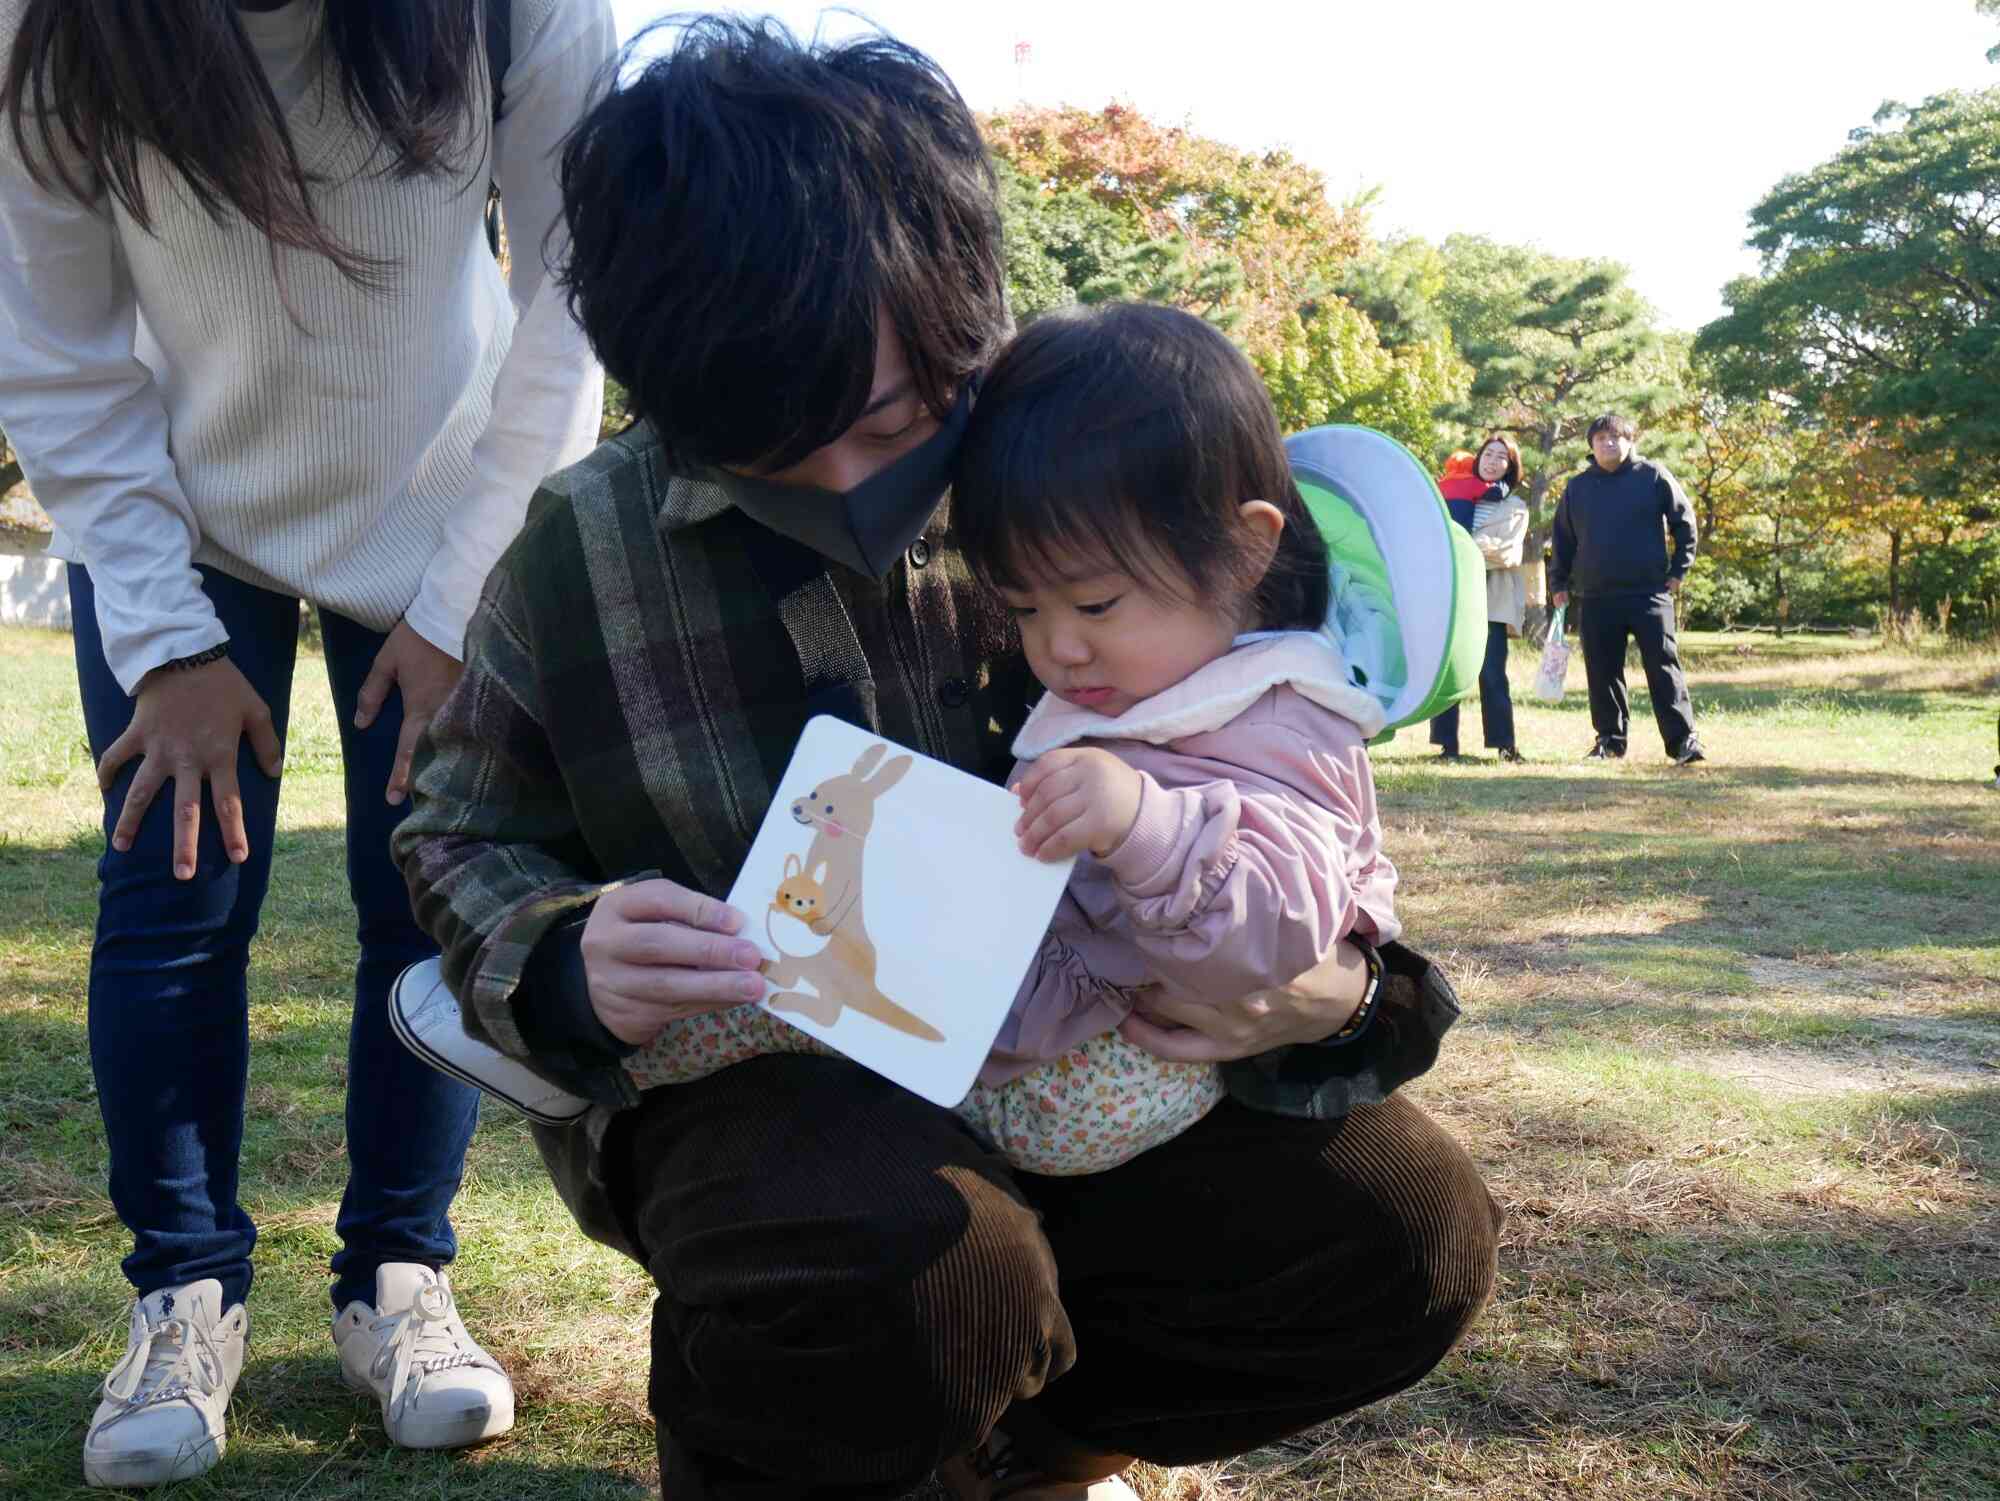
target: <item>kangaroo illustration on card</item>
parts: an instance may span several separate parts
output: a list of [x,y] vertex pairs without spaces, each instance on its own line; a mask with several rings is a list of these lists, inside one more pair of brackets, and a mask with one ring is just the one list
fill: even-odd
[[1013,833],[1019,803],[1005,790],[837,720],[820,716],[809,722],[729,899],[752,918],[751,939],[765,951],[766,1008],[851,1057],[941,1105],[956,1104],[969,1089],[1039,949],[1068,878],[1069,863],[1044,864],[1019,853]]
[[781,957],[766,967],[766,977],[777,992],[765,998],[772,1010],[796,1012],[831,1027],[846,1006],[911,1035],[938,1043],[944,1034],[884,995],[876,985],[877,952],[867,933],[864,901],[865,857],[876,803],[907,774],[915,758],[907,754],[886,759],[886,742],[864,749],[849,772],[820,779],[810,792],[790,805],[792,820],[814,832],[804,857],[790,856],[770,909],[773,915],[804,919],[811,933],[828,941],[812,954],[790,953],[766,930]]

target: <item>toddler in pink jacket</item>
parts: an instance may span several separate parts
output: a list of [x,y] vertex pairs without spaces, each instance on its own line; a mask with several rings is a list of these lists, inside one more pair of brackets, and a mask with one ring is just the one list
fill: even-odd
[[[1117,1030],[1151,989],[1198,1000],[1230,1000],[1287,983],[1318,965],[1350,934],[1380,945],[1396,938],[1395,869],[1384,853],[1365,741],[1383,725],[1381,704],[1353,684],[1328,620],[1328,551],[1294,484],[1267,393],[1246,358],[1208,323],[1169,308],[1123,304],[1038,320],[1005,350],[979,391],[955,479],[952,518],[967,557],[1016,616],[1030,666],[1047,690],[1016,739],[1021,848],[1042,859],[1083,856],[982,1074],[957,1112],[1016,1168],[1045,1175],[1102,1172],[1190,1128],[1224,1097],[1219,1066],[1163,1060]],[[761,1052],[832,1050],[759,1007],[746,1006],[680,1019],[626,1063],[641,1088],[684,1081]],[[1365,1025],[1373,991],[1348,1028]]]
[[1128,304],[1042,319],[1013,341],[982,385],[954,484],[954,520],[969,561],[1000,593],[1018,621],[1030,667],[1047,690],[1016,740],[1021,848],[1045,860],[1082,855],[1044,947],[962,1112],[1017,1166],[1043,1174],[1101,1171],[1190,1127],[1223,1097],[1217,1066],[1168,1062],[1117,1031],[1147,986],[1196,1000],[1232,1000],[1297,979],[1350,934],[1381,944],[1397,937],[1394,868],[1384,852],[1365,740],[1383,726],[1380,702],[1354,684],[1328,631],[1328,551],[1294,484],[1268,396],[1249,361],[1210,324],[1169,308]]

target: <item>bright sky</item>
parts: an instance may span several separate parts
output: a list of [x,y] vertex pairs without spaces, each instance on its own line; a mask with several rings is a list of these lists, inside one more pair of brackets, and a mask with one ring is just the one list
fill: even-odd
[[[1284,0],[988,0],[856,0],[850,9],[937,58],[975,109],[1127,101],[1145,114],[1252,150],[1282,145],[1323,172],[1336,200],[1380,186],[1373,222],[1378,234],[1475,232],[1565,255],[1618,259],[1670,325],[1693,329],[1721,313],[1720,287],[1756,264],[1742,247],[1749,209],[1783,176],[1825,160],[1889,98],[1913,102],[1943,89],[2000,87],[2000,68],[1984,61],[2000,30],[1962,0],[1661,0],[1617,6],[1598,0],[1335,0],[1321,5]],[[809,34],[825,8],[801,0],[721,8],[773,14]],[[669,7],[660,0],[612,0],[626,35]],[[851,14],[826,13],[832,35],[861,29]],[[1026,41],[1033,60],[1016,68],[1015,45]]]

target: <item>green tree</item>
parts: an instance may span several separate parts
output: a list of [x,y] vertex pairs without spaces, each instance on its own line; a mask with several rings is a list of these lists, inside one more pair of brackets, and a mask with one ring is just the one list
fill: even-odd
[[1422,453],[1437,447],[1436,410],[1463,397],[1468,375],[1431,300],[1444,279],[1441,260],[1421,242],[1369,247],[1362,201],[1335,207],[1320,176],[1281,151],[1249,152],[1151,121],[1122,105],[1098,111],[1024,109],[984,118],[982,127],[1002,169],[1012,297],[1020,321],[1064,302],[1133,298],[1188,308],[1231,333],[1263,375],[1287,431],[1331,421],[1360,422],[1386,430]]
[[1701,331],[1697,348],[1713,361],[1726,390],[1753,396],[1780,394],[1812,420],[1880,423],[1895,430],[1924,469],[1924,488],[1935,496],[1990,489],[2000,480],[2000,90],[1939,95],[1918,106],[1885,105],[1872,129],[1859,130],[1833,159],[1780,183],[1752,212],[1752,244],[1764,257],[1759,276],[1734,281],[1724,292],[1730,312]]
[[24,474],[16,454],[6,439],[4,433],[0,433],[0,496],[3,496],[24,478]]
[[1781,410],[1769,403],[1732,401],[1704,390],[1693,395],[1684,420],[1693,433],[1676,473],[1694,508],[1706,552],[1720,546],[1762,492],[1788,485],[1796,472],[1795,435]]
[[1672,435],[1673,469],[1695,509],[1702,554],[1719,553],[1726,563],[1728,540],[1759,492],[1791,483],[1800,466],[1801,433],[1787,410],[1772,401],[1732,398],[1718,391],[1712,371],[1692,353],[1684,336],[1672,335],[1663,344],[1674,365],[1670,382],[1677,390],[1676,400],[1656,417],[1658,431]]
[[[1523,450],[1531,524],[1538,532],[1544,523],[1547,497],[1557,481],[1589,461],[1583,435],[1592,417],[1609,408],[1625,412],[1644,426],[1667,409],[1676,396],[1672,356],[1656,330],[1654,310],[1627,285],[1625,268],[1614,263],[1562,259],[1528,247],[1500,245],[1478,236],[1453,236],[1443,247],[1447,278],[1438,300],[1472,373],[1468,395],[1445,413],[1472,439],[1488,428],[1514,433]],[[1664,455],[1670,447],[1649,432],[1646,449]]]
[[1385,347],[1397,350],[1431,342],[1451,343],[1454,332],[1443,302],[1449,282],[1449,265],[1440,249],[1419,238],[1411,237],[1378,243],[1346,265],[1334,290],[1373,322]]
[[1086,303],[1120,300],[1136,300],[1174,306],[1201,316],[1226,332],[1234,331],[1243,320],[1245,276],[1233,256],[1217,253],[1199,259],[1185,240],[1164,236],[1124,248],[1076,292],[1077,300]]
[[1285,317],[1271,345],[1251,355],[1273,399],[1282,428],[1289,432],[1336,421],[1358,423],[1383,430],[1420,454],[1436,452],[1440,440],[1436,411],[1461,398],[1466,387],[1467,372],[1447,339],[1420,341],[1396,350],[1385,346],[1370,318],[1341,297],[1329,296],[1309,301]]
[[1250,151],[1150,120],[1128,106],[1113,104],[1102,109],[1021,107],[981,118],[981,128],[994,154],[1046,194],[1080,193],[1119,216],[1129,228],[1127,247],[1163,240],[1185,244],[1190,277],[1201,278],[1212,260],[1227,257],[1243,276],[1237,336],[1253,354],[1272,345],[1287,316],[1335,282],[1341,267],[1362,249],[1366,236],[1361,205],[1335,206],[1328,198],[1323,177],[1282,150]]
[[1001,205],[1010,307],[1018,324],[1025,325],[1046,311],[1076,302],[1084,288],[1099,280],[1139,242],[1139,233],[1127,219],[1078,188],[1051,188],[1026,176],[1003,157],[996,161],[1001,187]]

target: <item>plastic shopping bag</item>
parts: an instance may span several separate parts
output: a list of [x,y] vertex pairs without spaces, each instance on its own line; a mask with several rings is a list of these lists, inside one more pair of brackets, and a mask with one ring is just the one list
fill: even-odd
[[1551,616],[1548,634],[1533,688],[1534,695],[1540,700],[1551,703],[1559,702],[1564,697],[1571,647],[1563,636],[1566,607],[1558,606]]

